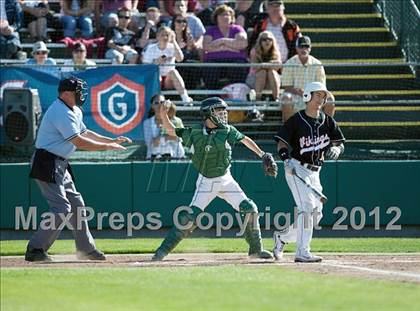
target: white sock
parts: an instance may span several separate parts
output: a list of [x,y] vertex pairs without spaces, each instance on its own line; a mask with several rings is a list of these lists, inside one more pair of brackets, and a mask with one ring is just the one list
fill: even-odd
[[191,100],[187,93],[188,92],[184,92],[184,93],[180,95],[181,99],[185,102],[190,102]]

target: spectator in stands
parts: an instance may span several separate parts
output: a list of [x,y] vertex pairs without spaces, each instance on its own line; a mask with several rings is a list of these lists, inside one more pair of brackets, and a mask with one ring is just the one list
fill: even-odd
[[193,38],[194,39],[196,48],[201,49],[202,45],[203,36],[206,30],[204,26],[199,18],[192,14],[187,14],[187,1],[183,0],[175,0],[174,3],[173,12],[174,12],[173,16],[176,15],[180,15],[187,20],[188,27]]
[[335,99],[334,95],[330,92],[329,97],[328,96],[326,102],[322,108],[324,113],[332,117],[334,117],[335,113]]
[[2,0],[0,3],[1,7],[0,8],[0,58],[7,59],[26,59],[26,53],[22,51],[21,52],[22,48],[18,31],[21,26],[21,13],[22,11],[20,3],[16,0]]
[[320,82],[326,85],[326,77],[324,69],[321,62],[314,57],[310,55],[311,49],[311,39],[307,36],[303,36],[297,40],[296,45],[297,55],[294,56],[285,63],[282,74],[282,85],[285,91],[281,99],[282,105],[282,113],[284,122],[297,111],[305,108],[305,104],[302,99],[304,86],[308,83],[313,82]]
[[168,136],[162,126],[162,122],[160,118],[160,114],[158,113],[160,105],[170,105],[169,111],[168,115],[175,127],[180,128],[184,127],[181,119],[176,116],[176,106],[172,102],[165,100],[164,95],[156,95],[152,97],[152,106],[153,116],[150,117],[143,122],[144,137],[147,148],[147,152],[146,159],[153,161],[156,159],[165,160],[169,160],[172,158],[180,159],[185,157],[185,152],[182,144],[182,140]]
[[93,11],[94,7],[94,1],[82,0],[61,0],[61,13],[62,15],[60,19],[64,29],[64,37],[74,38],[75,34],[76,28],[79,27],[81,31],[81,38],[91,38],[93,33],[93,24],[92,19],[90,16]]
[[106,30],[105,39],[109,48],[105,56],[107,59],[111,59],[113,63],[120,64],[127,62],[131,64],[137,63],[138,59],[138,52],[134,49],[135,41],[136,43],[135,33],[127,28],[131,18],[131,11],[124,7],[118,10],[118,26],[109,28]]
[[105,29],[109,28],[116,27],[118,23],[118,10],[122,8],[127,8],[131,12],[131,16],[134,17],[130,22],[132,25],[128,28],[136,33],[139,27],[140,19],[140,15],[137,9],[139,0],[94,0],[95,20],[96,29],[98,33],[102,32],[102,28]]
[[[213,18],[216,25],[208,28],[205,34],[203,44],[204,54],[203,58],[204,62],[231,63],[247,63],[247,55],[246,51],[247,45],[247,35],[244,29],[238,25],[234,25],[235,18],[233,9],[225,4],[217,7],[213,14]],[[220,80],[223,78],[228,78],[225,84],[241,82],[245,82],[248,70],[248,67],[225,67],[220,66],[216,67],[203,67],[203,77],[206,87],[212,89],[217,89],[223,86]]]
[[64,65],[61,70],[62,72],[66,72],[83,71],[87,69],[90,69],[95,68],[96,64],[94,61],[89,60],[86,58],[87,54],[87,50],[85,45],[83,43],[79,42],[73,46],[72,57],[72,59],[69,59],[64,62]]
[[214,24],[212,20],[212,15],[214,11],[214,8],[210,0],[198,0],[198,5],[197,3],[195,14],[201,21],[205,27],[206,29],[210,26],[214,26]]
[[156,36],[158,30],[161,26],[165,25],[161,19],[160,10],[156,7],[149,7],[146,12],[146,23],[144,27],[139,31],[138,36],[139,38],[136,43],[136,49],[140,55],[148,44],[157,42]]
[[[168,24],[172,18],[172,16],[176,13],[174,9],[174,4],[175,0],[146,0],[145,3],[146,8],[153,7],[157,7],[159,8],[162,15],[162,20],[166,23],[164,24]],[[187,10],[191,12],[194,12],[196,8],[197,4],[197,0],[187,0]]]
[[261,100],[262,92],[268,85],[272,91],[273,100],[279,100],[280,80],[279,71],[281,67],[281,55],[277,45],[276,39],[272,33],[268,31],[264,31],[259,36],[255,45],[250,54],[250,63],[269,64],[274,64],[278,65],[274,67],[270,66],[264,66],[253,68],[252,67],[248,76],[247,83],[251,88],[255,88],[256,96],[256,100]]
[[28,28],[31,37],[35,42],[37,41],[52,42],[47,35],[47,18],[51,20],[52,16],[49,11],[48,0],[20,0],[21,4],[24,14],[24,21]]
[[150,44],[143,53],[143,63],[149,64],[153,63],[154,64],[159,65],[161,84],[161,89],[176,89],[182,100],[186,104],[192,103],[192,100],[188,95],[183,78],[182,77],[174,66],[168,66],[168,64],[175,64],[175,61],[182,62],[184,56],[175,38],[175,34],[168,26],[162,26],[158,31],[157,37],[158,43]]
[[[176,36],[176,40],[182,51],[184,56],[183,63],[197,63],[200,59],[199,55],[199,51],[195,41],[191,34],[190,30],[187,23],[187,19],[182,15],[176,13],[172,20],[171,28],[174,32]],[[183,78],[187,89],[195,89],[200,82],[200,72],[198,67],[178,67],[179,72]]]
[[290,58],[296,54],[296,48],[295,50],[296,41],[301,35],[299,26],[293,21],[287,18],[284,13],[284,4],[282,0],[267,0],[267,11],[268,15],[265,13],[260,16],[259,21],[255,25],[250,41],[250,46],[254,45],[260,33],[265,30],[272,32],[277,42],[282,58],[282,63],[284,63]]
[[236,16],[236,24],[242,26],[246,30],[250,28],[254,27],[255,22],[255,18],[259,15],[260,11],[261,3],[262,5],[263,0],[236,0],[235,12]]
[[52,58],[48,57],[49,51],[46,45],[43,41],[39,41],[34,43],[32,52],[33,58],[27,60],[26,65],[33,65],[32,69],[40,71],[54,75],[59,77],[59,70],[56,66],[56,61]]

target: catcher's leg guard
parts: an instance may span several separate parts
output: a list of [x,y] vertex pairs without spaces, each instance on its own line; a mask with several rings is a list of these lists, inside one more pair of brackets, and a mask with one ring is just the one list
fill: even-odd
[[188,227],[186,229],[182,229],[175,226],[171,229],[160,246],[156,251],[152,259],[154,261],[158,261],[162,260],[166,256],[178,245],[180,241],[188,236],[197,226],[195,221],[197,217],[202,211],[202,210],[195,206],[191,206],[192,213],[186,210],[181,211],[178,216],[178,223],[182,226]]
[[245,218],[246,224],[245,222],[246,227],[245,229],[244,236],[246,241],[249,245],[249,256],[254,257],[266,259],[271,259],[273,258],[271,253],[263,249],[261,236],[261,232],[258,217],[259,219],[257,205],[250,199],[246,199],[241,202],[239,206],[241,214]]

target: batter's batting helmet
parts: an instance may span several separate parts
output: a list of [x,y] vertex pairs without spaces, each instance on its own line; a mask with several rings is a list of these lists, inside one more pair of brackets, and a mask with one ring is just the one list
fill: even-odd
[[[224,100],[218,97],[212,97],[204,100],[201,103],[200,111],[203,118],[203,120],[209,119],[216,125],[220,127],[225,127],[227,124],[227,112],[226,110],[228,106]],[[216,109],[220,108],[224,109],[223,114],[218,113],[217,114]]]
[[312,97],[312,93],[318,91],[324,91],[327,96],[325,97],[330,97],[332,94],[329,92],[324,84],[320,82],[313,82],[306,84],[304,88],[303,99],[304,102],[308,102],[310,101]]

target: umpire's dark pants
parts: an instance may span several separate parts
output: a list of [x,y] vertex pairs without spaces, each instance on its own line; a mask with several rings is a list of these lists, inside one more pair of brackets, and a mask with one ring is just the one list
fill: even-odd
[[[55,183],[50,183],[35,179],[43,195],[47,201],[55,218],[55,226],[50,226],[54,228],[42,228],[41,226],[31,239],[28,244],[30,248],[42,249],[47,251],[58,237],[61,231],[60,225],[63,223],[63,219],[66,215],[70,220],[65,222],[70,224],[72,228],[72,232],[75,239],[76,247],[77,251],[88,253],[95,249],[94,240],[89,230],[87,220],[82,218],[86,215],[85,205],[81,195],[76,189],[71,176],[67,169],[67,160],[55,159],[55,168],[54,173]],[[73,213],[71,217],[68,216],[69,213]]]

